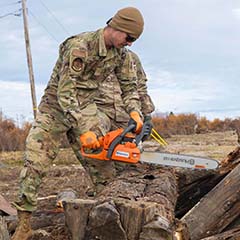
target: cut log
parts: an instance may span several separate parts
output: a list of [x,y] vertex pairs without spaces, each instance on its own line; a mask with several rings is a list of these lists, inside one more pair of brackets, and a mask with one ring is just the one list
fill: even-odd
[[226,227],[228,228],[224,229],[224,231],[231,230],[231,229],[240,227],[240,216],[239,216],[232,222],[231,223],[231,224]]
[[240,238],[240,227],[224,232],[223,233],[212,236],[202,239],[200,240],[239,240]]
[[[155,240],[165,239],[169,236],[173,234],[174,228],[174,210],[177,198],[177,186],[176,177],[173,170],[168,168],[157,168],[154,166],[144,165],[132,166],[126,170],[117,178],[106,186],[104,190],[96,197],[96,201],[76,199],[78,200],[66,201],[64,207],[67,225],[72,235],[72,238],[77,240],[98,239],[107,240],[111,239],[126,240],[144,240],[148,239]],[[92,201],[86,206],[84,205],[87,201]]]
[[199,203],[186,214],[182,219],[188,226],[191,239],[197,240],[205,237],[213,235],[219,233],[230,224],[233,220],[239,216],[240,202],[240,191],[239,187],[240,177],[240,165],[239,165],[229,173],[221,182],[202,199],[201,199]]
[[89,216],[88,225],[86,230],[86,234],[84,239],[97,239],[106,240],[113,239],[117,237],[118,240],[127,240],[126,234],[122,226],[120,219],[120,215],[116,209],[115,204],[112,202],[106,202],[101,204],[100,204],[93,208]]
[[17,213],[16,209],[12,207],[8,201],[0,194],[0,216],[2,211],[2,215],[17,215]]
[[175,211],[175,215],[178,219],[179,218],[183,217],[188,211],[198,203],[200,199],[216,186],[226,175],[226,173],[220,173],[219,171],[207,170],[185,170],[183,171],[177,171],[178,178],[179,192],[179,197],[178,197]]
[[233,151],[229,153],[226,157],[221,163],[219,169],[215,170],[200,170],[180,169],[176,169],[177,179],[178,177],[179,196],[177,202],[176,209],[175,213],[177,218],[183,217],[194,205],[198,203],[200,199],[216,186],[219,182],[239,164],[240,160],[240,147],[236,147]]
[[221,162],[221,166],[220,171],[223,172],[228,172],[235,168],[239,163],[240,161],[240,146],[236,147],[233,151],[229,153],[225,159]]
[[4,217],[1,217],[0,215],[0,240],[8,240],[10,239],[7,228],[7,225],[5,221]]
[[84,239],[84,235],[85,237],[87,223],[89,218],[89,214],[92,208],[96,205],[96,201],[92,200],[88,200],[77,199],[73,200],[67,200],[63,202],[65,217],[66,224],[71,234],[72,238],[72,240],[80,240]]

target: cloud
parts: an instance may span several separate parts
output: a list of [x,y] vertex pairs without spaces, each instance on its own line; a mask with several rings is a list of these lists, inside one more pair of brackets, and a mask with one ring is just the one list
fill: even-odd
[[148,86],[149,92],[155,104],[158,111],[165,112],[173,111],[176,112],[199,112],[210,107],[215,108],[220,102],[224,103],[220,107],[225,107],[228,105],[225,103],[229,102],[228,98],[233,97],[233,95],[230,96],[226,94],[226,88],[225,83],[216,77],[215,78],[195,73],[195,74],[176,72],[172,72],[164,70],[151,68],[147,68],[148,78]]

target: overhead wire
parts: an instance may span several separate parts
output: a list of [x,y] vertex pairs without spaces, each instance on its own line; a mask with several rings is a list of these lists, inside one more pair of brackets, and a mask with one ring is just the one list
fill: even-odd
[[70,33],[68,31],[58,19],[46,5],[47,4],[44,4],[42,0],[39,0],[40,2],[43,6],[50,14],[54,19],[55,21],[62,29],[66,34],[70,35]]
[[[45,25],[40,22],[40,21],[28,7],[28,11],[30,14],[39,25],[41,25],[48,34],[53,39],[57,42],[59,43],[59,41],[49,30]],[[66,34],[70,35],[66,28],[63,25],[51,11],[41,0],[39,0],[44,7],[54,19],[55,21],[62,29]],[[21,16],[22,12],[21,14],[22,9],[18,9],[20,10],[13,11],[0,16],[0,19],[7,17],[11,15],[16,16]],[[18,1],[3,5],[0,5],[1,6],[8,6],[16,4],[20,4],[21,2],[20,0]]]
[[31,12],[28,8],[28,10],[30,14],[35,20],[38,24],[42,26],[44,29],[51,37],[53,39],[58,43],[59,43],[59,40],[51,33],[50,32],[46,26],[40,22],[36,16],[32,13],[32,10]]
[[21,1],[18,1],[16,2],[5,4],[0,5],[0,7],[6,7],[14,5],[21,3]]
[[21,16],[21,9],[20,9],[16,10],[17,11],[7,13],[1,16],[0,15],[0,19],[7,17],[11,15],[16,16]]

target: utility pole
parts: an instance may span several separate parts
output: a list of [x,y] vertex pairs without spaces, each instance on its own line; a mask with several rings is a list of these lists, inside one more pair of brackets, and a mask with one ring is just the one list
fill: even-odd
[[30,44],[28,28],[27,14],[26,5],[26,0],[22,0],[22,7],[23,19],[24,27],[25,43],[26,47],[27,59],[29,75],[31,90],[32,101],[34,118],[36,118],[37,110],[36,96],[34,79],[33,70],[32,60]]

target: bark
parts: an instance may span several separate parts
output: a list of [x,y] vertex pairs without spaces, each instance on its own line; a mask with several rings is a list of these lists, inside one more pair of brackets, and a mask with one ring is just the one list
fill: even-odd
[[175,214],[177,218],[180,218],[184,216],[193,206],[199,202],[199,200],[215,187],[226,175],[225,173],[220,173],[219,171],[207,170],[186,170],[182,171],[178,171],[178,177],[179,195],[176,206]]
[[6,223],[4,217],[1,217],[0,215],[0,240],[9,240],[10,238],[8,232]]
[[239,146],[237,147],[236,147],[233,151],[229,153],[225,159],[221,162],[221,165],[220,172],[226,173],[229,172],[237,166],[240,162],[240,146]]
[[212,236],[202,239],[200,240],[235,240],[240,239],[240,227],[224,232],[223,233]]
[[17,213],[16,209],[14,209],[6,199],[0,194],[0,215],[17,215]]
[[88,219],[90,211],[96,204],[96,202],[92,200],[86,200],[77,199],[73,200],[67,200],[63,202],[65,217],[66,224],[71,234],[72,238],[72,240],[79,240],[84,238]]
[[240,174],[240,164],[235,169],[230,172],[221,182],[202,199],[201,199],[199,203],[186,214],[182,219],[188,226],[191,238],[192,239],[196,240],[219,233],[225,228],[236,218],[240,215],[239,209],[240,207],[240,192],[239,188]]
[[[78,200],[65,201],[64,208],[68,228],[72,234],[72,238],[77,240],[84,239],[84,240],[97,239],[97,237],[102,240],[116,239],[121,240],[135,240],[139,239],[144,240],[155,240],[165,239],[174,232],[174,210],[177,198],[177,184],[175,175],[173,171],[167,168],[157,168],[152,166],[142,165],[138,166],[132,166],[126,170],[117,178],[106,186],[104,190],[98,195],[89,207],[83,207],[86,202],[91,200]],[[73,209],[72,205],[76,205],[79,210]]]
[[178,180],[179,194],[175,214],[176,212],[176,217],[180,218],[184,216],[191,208],[199,202],[199,200],[215,187],[219,182],[239,164],[240,160],[240,147],[236,147],[233,151],[229,153],[226,157],[220,164],[220,168],[216,170],[201,170],[179,169],[176,170]]

